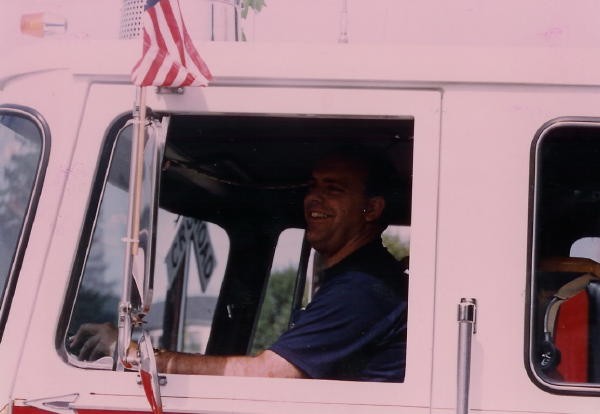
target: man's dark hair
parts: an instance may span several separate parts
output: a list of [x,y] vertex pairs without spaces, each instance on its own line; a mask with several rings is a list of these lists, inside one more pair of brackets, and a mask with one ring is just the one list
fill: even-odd
[[386,206],[380,219],[381,224],[386,226],[390,223],[393,200],[393,194],[399,185],[399,177],[396,169],[390,159],[383,150],[378,149],[361,145],[348,145],[330,151],[324,158],[341,158],[349,161],[364,169],[366,173],[365,189],[367,196],[372,197],[378,196],[384,198]]

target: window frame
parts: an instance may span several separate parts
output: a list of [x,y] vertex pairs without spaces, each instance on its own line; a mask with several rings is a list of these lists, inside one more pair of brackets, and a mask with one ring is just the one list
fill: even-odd
[[600,118],[594,117],[559,117],[546,122],[537,130],[531,145],[530,158],[530,181],[528,233],[528,241],[526,294],[524,356],[525,367],[528,375],[533,383],[541,389],[554,394],[563,395],[600,395],[600,383],[582,383],[562,382],[542,376],[536,366],[536,307],[537,302],[535,297],[538,290],[538,284],[536,280],[538,259],[538,250],[540,243],[537,237],[540,206],[540,196],[539,183],[541,179],[541,149],[545,137],[557,129],[573,127],[585,127],[596,128],[600,131]]
[[[423,207],[411,213],[411,268],[412,275],[409,290],[409,303],[407,357],[407,369],[404,383],[379,383],[320,380],[293,380],[277,378],[238,378],[203,375],[169,375],[165,388],[160,387],[164,402],[174,403],[180,400],[190,404],[198,398],[222,398],[228,394],[233,383],[238,384],[235,399],[269,400],[273,387],[285,391],[284,402],[293,404],[306,402],[307,398],[329,404],[389,404],[404,412],[416,412],[414,407],[428,407],[431,396],[433,331],[434,277],[435,271],[437,198],[440,145],[441,93],[430,90],[391,90],[348,88],[295,88],[233,87],[201,90],[211,114],[247,114],[269,116],[297,116],[372,117],[393,117],[414,119],[414,140],[412,195],[412,206],[418,205]],[[293,395],[288,392],[300,384],[305,391],[300,395]],[[250,98],[259,93],[264,97],[259,106]],[[257,389],[256,383],[268,385],[263,392]],[[179,108],[172,108],[173,114]]]
[[[415,118],[414,138],[412,206],[423,206],[411,214],[411,273],[416,276],[411,279],[409,297],[407,371],[405,383],[371,383],[347,381],[307,380],[293,380],[277,378],[246,378],[207,376],[168,375],[167,384],[161,387],[163,402],[176,411],[199,407],[226,407],[234,403],[255,410],[262,407],[275,409],[285,407],[296,408],[317,402],[341,409],[345,407],[355,409],[367,405],[394,407],[395,411],[414,414],[428,412],[431,405],[433,370],[435,275],[438,198],[439,161],[441,140],[442,94],[437,90],[415,90],[354,87],[325,88],[321,87],[261,87],[234,86],[225,88],[216,87],[190,90],[180,99],[167,102],[149,97],[149,102],[155,113],[184,114],[255,114],[297,116],[373,117],[378,116],[408,118]],[[141,389],[135,382],[136,372],[93,371],[73,368],[63,361],[58,365],[50,359],[44,359],[44,365],[49,364],[70,381],[93,381],[99,387],[94,394],[82,395],[71,408],[88,408],[101,402],[104,407],[140,410],[148,408]],[[84,123],[81,133],[106,133],[114,118],[108,113],[98,118]],[[89,112],[115,94],[102,85],[92,92]],[[92,170],[100,155],[96,153],[86,168],[92,185],[97,180]],[[74,155],[88,155],[88,148],[81,144]],[[78,235],[73,241],[77,255],[85,251],[75,244],[82,238]],[[123,93],[119,102],[126,106],[130,99],[129,94]],[[265,95],[258,107],[253,99],[258,93]],[[88,215],[87,211],[76,225],[78,231]],[[69,304],[63,296],[60,307],[62,313]],[[58,347],[52,351],[60,353],[61,340],[57,340]],[[199,96],[203,104],[198,107],[189,105],[199,102]],[[68,272],[72,273],[73,263],[68,263]],[[66,192],[76,191],[74,183]],[[67,285],[64,293],[72,295]],[[143,397],[132,400],[131,395]],[[35,362],[27,361],[27,367]],[[300,386],[303,392],[296,393]]]
[[5,105],[0,105],[0,114],[14,114],[15,116],[25,118],[33,122],[39,131],[41,139],[41,149],[27,208],[23,217],[23,221],[18,241],[17,242],[14,255],[0,301],[0,342],[2,341],[3,335],[10,312],[12,301],[18,280],[18,276],[23,263],[23,259],[28,243],[33,223],[42,191],[45,177],[50,155],[51,139],[50,129],[44,117],[37,111],[29,107],[18,105],[7,104]]

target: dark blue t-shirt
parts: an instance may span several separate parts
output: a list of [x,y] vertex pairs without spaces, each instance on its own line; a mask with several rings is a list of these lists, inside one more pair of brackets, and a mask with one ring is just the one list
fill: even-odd
[[319,289],[310,304],[296,316],[293,327],[281,335],[270,349],[294,365],[311,378],[370,381],[387,381],[400,382],[404,380],[406,352],[407,296],[408,279],[403,265],[394,259],[378,241],[362,247],[339,263],[321,273]]

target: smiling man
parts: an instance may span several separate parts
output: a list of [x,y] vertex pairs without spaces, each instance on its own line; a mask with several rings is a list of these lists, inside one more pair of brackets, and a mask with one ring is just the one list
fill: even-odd
[[319,288],[310,304],[296,316],[293,327],[287,331],[267,350],[255,357],[243,356],[206,356],[165,351],[156,354],[160,372],[174,373],[313,378],[372,381],[404,381],[406,353],[407,289],[408,282],[404,267],[390,255],[382,245],[381,234],[387,226],[386,208],[389,204],[390,184],[394,178],[393,168],[384,157],[361,148],[347,148],[331,154],[320,160],[313,170],[308,191],[304,200],[304,214],[306,222],[306,238],[318,253],[322,269],[319,275]]
[[[404,266],[394,259],[382,245],[381,234],[387,226],[386,212],[395,175],[392,166],[385,157],[362,148],[345,148],[323,158],[315,165],[304,202],[304,214],[306,222],[306,238],[319,255],[320,271],[318,275],[319,287],[309,305],[295,316],[292,328],[282,334],[270,348],[257,356],[209,356],[158,350],[156,357],[159,372],[172,373],[278,377],[400,382],[404,380],[406,352],[407,293],[408,281]],[[103,330],[115,328],[103,325]],[[107,332],[95,336],[107,337]],[[81,341],[76,334],[74,343]]]
[[349,148],[331,154],[318,162],[313,171],[309,189],[304,200],[304,211],[306,223],[306,238],[318,253],[322,269],[319,275],[320,286],[312,302],[297,317],[293,327],[279,338],[269,349],[310,377],[319,378],[373,381],[404,381],[407,303],[407,279],[403,266],[392,257],[382,245],[381,234],[387,226],[386,215],[394,175],[393,169],[386,159],[363,148]]

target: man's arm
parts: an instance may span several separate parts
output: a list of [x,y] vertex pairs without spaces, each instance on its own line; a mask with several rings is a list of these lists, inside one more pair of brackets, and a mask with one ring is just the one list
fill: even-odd
[[254,357],[246,356],[209,356],[197,354],[190,354],[167,351],[159,351],[156,356],[158,371],[163,373],[219,375],[234,376],[272,377],[293,378],[306,378],[306,375],[292,364],[274,352],[267,350]]
[[[300,378],[307,378],[304,373],[286,360],[274,352],[267,350],[255,357],[243,356],[207,356],[199,354],[190,354],[161,350],[156,353],[157,368],[161,373],[220,375],[267,377]],[[79,355],[79,360],[93,360],[113,353],[117,338],[117,329],[111,323],[97,324],[90,323],[82,325],[76,334],[69,341],[71,348],[80,350]]]

